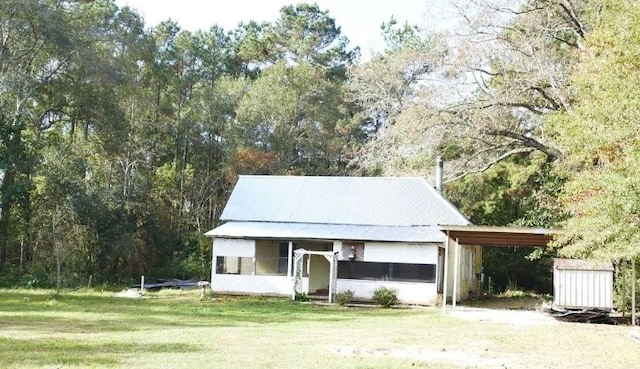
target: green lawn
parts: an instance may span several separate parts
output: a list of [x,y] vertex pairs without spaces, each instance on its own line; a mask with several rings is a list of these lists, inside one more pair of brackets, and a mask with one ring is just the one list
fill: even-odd
[[0,290],[0,368],[229,368],[395,368],[408,367],[431,368],[570,368],[638,367],[640,360],[636,355],[640,350],[640,341],[629,337],[630,327],[556,323],[527,326],[480,321],[470,321],[443,314],[437,309],[407,309],[347,308],[296,303],[285,299],[216,297],[200,301],[198,291],[149,293],[142,299],[115,298],[112,293],[71,292],[58,295],[42,290]]

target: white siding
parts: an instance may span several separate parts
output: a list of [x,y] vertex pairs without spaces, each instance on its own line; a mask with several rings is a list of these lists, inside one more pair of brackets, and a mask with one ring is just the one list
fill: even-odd
[[397,295],[399,300],[403,303],[412,304],[428,305],[432,306],[436,305],[437,297],[437,285],[434,283],[420,283],[408,282],[386,281],[362,280],[342,279],[338,279],[337,284],[337,293],[349,290],[354,292],[354,298],[357,300],[371,300],[373,293],[377,288],[382,287],[394,288],[398,291]]
[[599,308],[608,310],[612,308],[612,297],[613,275],[612,271],[576,270],[564,270],[554,269],[554,304],[562,307],[573,308]]
[[[236,239],[218,238],[214,238],[213,245],[213,256],[227,256],[250,257],[254,257],[255,253],[255,240]],[[215,259],[214,264],[215,266]]]
[[291,294],[293,286],[291,278],[284,276],[270,276],[240,275],[215,274],[212,276],[211,287],[212,291],[220,293],[245,294],[289,295]]
[[438,246],[435,244],[419,244],[397,243],[387,242],[389,243],[371,242],[366,242],[364,248],[364,262],[380,262],[403,263],[428,264],[437,264],[438,254]]

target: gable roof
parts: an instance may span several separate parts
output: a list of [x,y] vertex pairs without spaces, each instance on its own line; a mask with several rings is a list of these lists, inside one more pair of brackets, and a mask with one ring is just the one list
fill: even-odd
[[239,222],[272,222],[383,226],[435,226],[439,224],[462,225],[470,224],[469,220],[422,179],[414,177],[333,177],[311,176],[240,176],[221,216],[221,220]]

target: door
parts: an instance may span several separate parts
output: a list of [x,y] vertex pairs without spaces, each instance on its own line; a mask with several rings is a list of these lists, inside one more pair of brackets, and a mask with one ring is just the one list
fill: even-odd
[[309,258],[308,263],[309,289],[308,291],[310,294],[327,291],[328,292],[330,281],[330,262],[322,255],[308,255]]

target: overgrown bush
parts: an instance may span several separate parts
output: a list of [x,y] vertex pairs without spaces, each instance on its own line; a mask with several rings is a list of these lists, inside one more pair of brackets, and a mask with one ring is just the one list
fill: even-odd
[[398,291],[395,289],[382,286],[376,289],[373,293],[372,299],[378,304],[382,306],[387,308],[393,306],[398,302],[397,293]]
[[351,302],[353,298],[354,294],[354,292],[350,290],[348,290],[337,293],[335,297],[335,302],[341,306],[343,306]]

